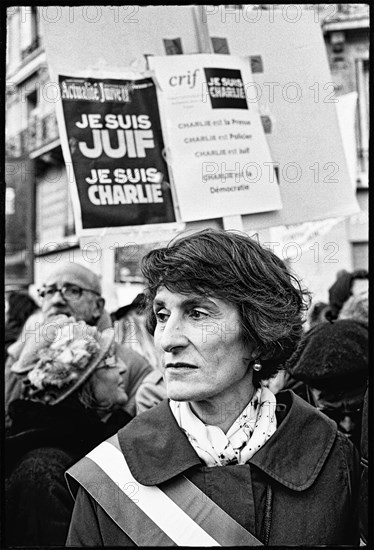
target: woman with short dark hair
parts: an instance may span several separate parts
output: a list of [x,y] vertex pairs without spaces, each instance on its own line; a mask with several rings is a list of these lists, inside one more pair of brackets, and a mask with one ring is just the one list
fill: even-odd
[[256,383],[275,375],[289,356],[302,333],[302,312],[307,309],[308,292],[302,288],[296,277],[289,273],[284,263],[272,252],[262,247],[254,240],[237,233],[228,233],[206,230],[181,238],[169,247],[150,252],[144,259],[143,271],[147,281],[149,294],[148,329],[153,332],[157,322],[152,307],[152,302],[159,286],[163,285],[173,292],[186,293],[212,294],[235,305],[239,312],[243,341],[257,346],[257,353],[261,358],[262,370],[253,376]]
[[173,240],[168,246],[151,251],[144,257],[142,268],[147,284],[148,326],[160,351],[168,399],[138,416],[112,438],[95,449],[69,470],[68,475],[76,500],[67,542],[69,546],[136,546],[158,545],[240,546],[267,545],[285,546],[354,545],[358,542],[357,504],[359,476],[357,455],[352,445],[339,434],[334,423],[290,391],[274,394],[262,382],[275,374],[287,361],[297,346],[302,333],[302,320],[308,294],[280,259],[245,234],[209,229]]

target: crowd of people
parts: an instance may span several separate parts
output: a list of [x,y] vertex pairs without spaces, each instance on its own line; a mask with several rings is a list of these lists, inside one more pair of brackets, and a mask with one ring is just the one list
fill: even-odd
[[357,545],[368,542],[368,271],[338,272],[327,302],[313,302],[309,292],[278,256],[243,233],[209,229],[178,237],[164,247],[153,250],[142,259],[144,290],[132,303],[108,313],[98,276],[82,265],[67,261],[50,272],[39,290],[40,308],[28,295],[10,296],[6,327],[5,372],[6,437],[5,442],[5,534],[7,546],[210,546],[312,546]]

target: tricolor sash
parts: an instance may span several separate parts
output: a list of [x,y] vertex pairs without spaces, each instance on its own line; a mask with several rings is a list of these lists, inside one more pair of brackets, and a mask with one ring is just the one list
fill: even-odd
[[163,484],[159,487],[142,485],[133,477],[120,448],[116,435],[98,446],[85,457],[67,471],[67,481],[73,496],[74,489],[69,476],[80,484],[96,501],[119,527],[139,546],[257,546],[263,544],[231,517],[190,481],[184,475]]

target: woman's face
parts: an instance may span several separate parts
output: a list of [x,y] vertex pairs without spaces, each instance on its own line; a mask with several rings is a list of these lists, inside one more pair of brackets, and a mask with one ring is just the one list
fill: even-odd
[[222,400],[235,403],[241,387],[252,383],[252,369],[248,368],[252,358],[252,349],[244,345],[241,335],[239,311],[235,305],[213,297],[206,297],[194,294],[186,295],[169,291],[164,287],[159,287],[154,302],[154,311],[157,321],[154,338],[156,346],[162,353],[162,363],[168,398],[181,401]]
[[123,383],[122,374],[125,370],[125,365],[116,358],[114,352],[109,352],[109,354],[100,364],[94,372],[92,376],[92,383],[93,395],[99,406],[108,408],[115,405],[118,407],[125,405],[128,399]]

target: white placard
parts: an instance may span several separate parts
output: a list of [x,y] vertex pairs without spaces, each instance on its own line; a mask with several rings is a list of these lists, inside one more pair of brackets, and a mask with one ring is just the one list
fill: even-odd
[[357,170],[357,145],[355,131],[355,119],[356,115],[358,92],[352,92],[339,96],[336,106],[339,124],[340,129],[349,172],[351,180],[352,188],[356,190]]
[[[96,71],[98,75],[103,69],[116,71],[118,78],[131,67],[139,72],[146,68],[145,58],[164,55],[168,63],[182,61],[182,55],[167,55],[179,49],[184,54],[217,52],[250,57],[253,71],[254,86],[248,89],[248,101],[258,106],[265,125],[265,134],[273,162],[278,163],[277,172],[282,205],[281,209],[241,215],[245,231],[351,215],[360,211],[351,184],[350,161],[345,154],[338,120],[336,100],[341,101],[335,93],[320,22],[314,10],[301,9],[300,5],[286,5],[265,10],[251,6],[233,12],[230,6],[212,6],[52,6],[42,8],[43,34],[49,67],[57,74],[81,74],[82,70]],[[222,217],[208,219],[204,209],[201,219],[188,223],[188,228],[199,229],[208,226],[222,227]],[[183,161],[184,172],[189,173],[189,165]],[[179,206],[175,200],[175,209],[179,213]],[[199,197],[195,197],[196,204],[202,201]],[[212,40],[208,45],[208,33]]]
[[167,146],[168,158],[176,191],[182,222],[276,210],[282,207],[280,193],[269,149],[257,107],[246,100],[246,90],[253,82],[248,58],[236,56],[198,54],[168,58],[158,56],[150,58],[150,69],[154,71],[158,86],[157,93],[159,100],[164,137]]
[[299,5],[285,5],[264,10],[247,6],[233,14],[224,6],[212,6],[204,12],[214,51],[234,55],[247,55],[251,58],[254,86],[248,89],[248,101],[257,104],[266,126],[266,135],[273,161],[276,163],[283,208],[280,210],[242,217],[245,231],[281,225],[287,225],[351,215],[359,211],[354,189],[352,188],[349,161],[346,156],[338,119],[337,110],[341,98],[337,96],[329,66],[320,21],[314,9],[304,9]]

